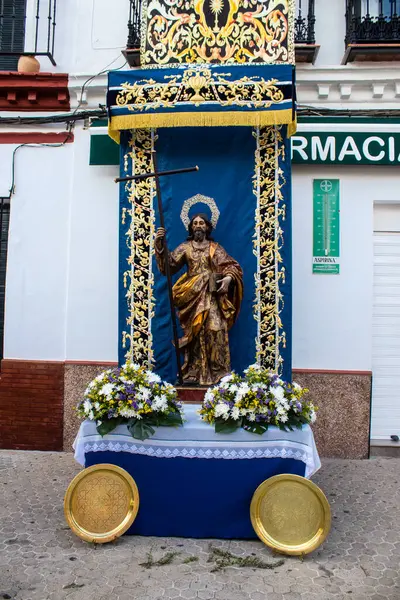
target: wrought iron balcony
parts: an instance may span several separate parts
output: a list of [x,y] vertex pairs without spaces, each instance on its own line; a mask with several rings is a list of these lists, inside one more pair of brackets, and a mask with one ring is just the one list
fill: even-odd
[[47,56],[53,65],[56,65],[54,57],[56,17],[56,6],[57,0],[0,0],[0,70],[16,70],[19,55]]
[[319,49],[315,42],[315,0],[296,0],[296,7],[295,28],[296,62],[314,62]]
[[126,49],[122,52],[130,66],[139,66],[140,62],[140,53],[141,31],[141,22],[142,0],[129,0],[128,36]]
[[399,60],[400,44],[400,0],[347,0],[346,21],[346,44],[347,48],[344,62],[349,62],[353,60]]
[[141,39],[140,38],[141,14],[141,8],[142,0],[129,0],[129,10],[128,29],[128,33],[127,48],[133,49],[135,48],[139,48]]
[[315,0],[298,0],[296,3],[295,34],[295,42],[298,44],[315,44]]

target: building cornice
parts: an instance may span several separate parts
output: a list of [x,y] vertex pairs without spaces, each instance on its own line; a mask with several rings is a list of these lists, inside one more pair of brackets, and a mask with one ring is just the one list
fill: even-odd
[[0,111],[15,112],[28,112],[32,113],[41,112],[57,112],[70,110],[68,83],[68,75],[57,73],[24,73],[0,71]]
[[[78,107],[81,109],[90,108],[90,109],[99,107],[99,105],[106,106],[107,79],[107,75],[96,76],[96,74],[86,74],[69,74],[69,87],[71,107],[74,111]],[[93,78],[90,82],[90,78]]]
[[[399,70],[392,65],[385,64],[378,66],[339,66],[317,67],[305,65],[299,65],[296,71],[298,102],[302,105],[308,105],[333,109],[349,109],[360,108],[367,110],[400,109],[400,77]],[[96,77],[84,85],[94,75],[86,74],[69,74],[69,86],[71,101],[71,108],[95,108],[106,103],[107,76],[103,75]]]
[[297,68],[297,94],[299,104],[334,109],[352,109],[357,108],[367,110],[400,109],[400,77],[398,68],[384,64],[379,67],[363,66],[336,66],[319,68],[302,66]]

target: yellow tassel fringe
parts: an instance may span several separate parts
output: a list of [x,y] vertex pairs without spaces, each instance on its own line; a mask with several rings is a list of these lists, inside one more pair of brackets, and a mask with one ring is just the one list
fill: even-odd
[[243,112],[172,113],[142,114],[113,116],[109,123],[108,132],[110,137],[119,144],[119,131],[124,130],[146,128],[179,127],[235,126],[245,126],[258,127],[284,124],[288,124],[288,136],[294,135],[296,128],[296,121],[293,121],[293,114],[292,109],[286,109],[281,111]]

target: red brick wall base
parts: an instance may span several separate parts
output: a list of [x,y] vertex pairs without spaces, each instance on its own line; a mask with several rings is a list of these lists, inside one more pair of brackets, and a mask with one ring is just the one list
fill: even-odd
[[64,390],[64,376],[65,364],[60,362],[29,361],[6,359],[1,362],[0,393],[0,448],[13,449],[59,451],[63,449],[63,412]]

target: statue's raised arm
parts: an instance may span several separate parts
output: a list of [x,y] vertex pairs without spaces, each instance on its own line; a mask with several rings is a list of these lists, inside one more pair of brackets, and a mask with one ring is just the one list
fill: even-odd
[[[166,274],[165,269],[165,258],[164,247],[165,229],[159,228],[156,233],[155,238],[155,255],[158,268],[160,272],[164,275]],[[178,272],[185,264],[185,245],[182,244],[172,252],[169,252],[169,256],[170,270],[172,275]]]

